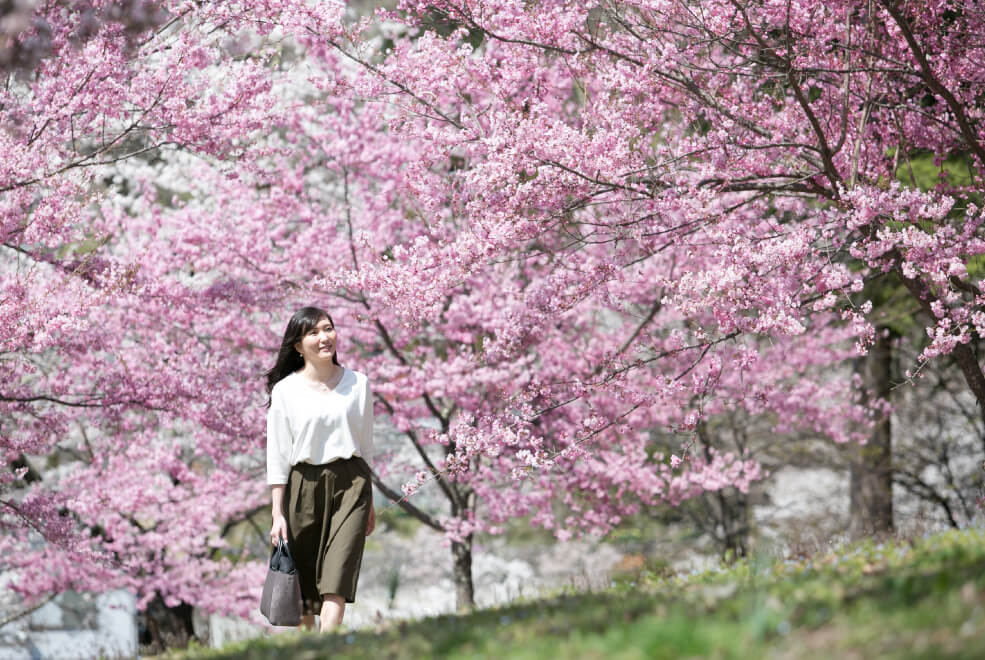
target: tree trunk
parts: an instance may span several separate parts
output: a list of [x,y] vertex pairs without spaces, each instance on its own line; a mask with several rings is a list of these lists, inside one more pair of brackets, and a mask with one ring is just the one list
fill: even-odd
[[719,491],[718,495],[720,507],[723,538],[723,549],[725,557],[731,560],[747,557],[748,553],[748,540],[750,528],[749,521],[749,510],[747,496],[736,489],[730,489],[735,491],[734,495],[730,497]]
[[473,538],[470,533],[462,542],[452,542],[453,568],[453,574],[456,591],[456,609],[458,613],[468,613],[474,609],[474,590],[472,576],[472,544]]
[[[887,415],[873,427],[868,444],[850,447],[851,464],[849,533],[852,538],[891,533],[893,529],[891,419]],[[874,344],[870,349],[868,355],[860,359],[859,366],[865,387],[873,396],[889,401],[891,396],[891,379],[893,356],[893,340],[889,328],[877,327]]]
[[170,648],[185,648],[194,637],[193,609],[190,604],[182,602],[174,606],[167,606],[159,593],[148,606],[146,610],[138,615],[138,640],[144,653],[162,653]]

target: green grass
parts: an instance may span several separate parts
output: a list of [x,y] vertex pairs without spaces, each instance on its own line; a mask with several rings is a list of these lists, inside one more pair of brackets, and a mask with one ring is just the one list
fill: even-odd
[[699,658],[985,658],[985,531],[978,529],[930,536],[913,541],[867,542],[801,561],[782,561],[762,556],[720,569],[686,576],[662,577],[645,572],[604,592],[572,594],[477,612],[467,616],[445,616],[385,626],[379,630],[331,635],[285,634],[213,650],[199,649],[169,656],[173,658],[447,658],[584,658],[588,659]]

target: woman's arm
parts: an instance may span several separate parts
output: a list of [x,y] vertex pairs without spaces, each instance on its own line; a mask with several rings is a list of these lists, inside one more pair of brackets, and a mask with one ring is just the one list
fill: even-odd
[[283,497],[291,466],[291,450],[293,443],[293,437],[290,426],[278,389],[275,387],[271,397],[271,406],[267,413],[267,438],[266,449],[267,483],[271,486],[272,523],[270,538],[272,544],[277,545],[280,539],[287,540],[287,527],[283,505]]
[[270,540],[273,545],[277,545],[280,539],[287,540],[287,526],[286,519],[283,512],[283,497],[285,485],[271,485],[272,519],[272,525],[270,533]]
[[282,409],[280,400],[275,392],[271,407],[267,413],[266,465],[267,469],[267,483],[272,486],[286,484],[292,465],[291,458],[293,443],[293,435],[286,411]]
[[[361,455],[368,465],[372,463],[374,451],[373,433],[374,421],[372,390],[367,376],[363,397],[362,420],[359,442]],[[371,495],[369,514],[367,522],[366,536],[372,534],[376,525],[376,514]]]
[[361,457],[371,466],[373,462],[375,450],[373,438],[374,422],[373,400],[371,387],[367,377],[362,394],[362,398],[359,422],[356,424],[355,433]]

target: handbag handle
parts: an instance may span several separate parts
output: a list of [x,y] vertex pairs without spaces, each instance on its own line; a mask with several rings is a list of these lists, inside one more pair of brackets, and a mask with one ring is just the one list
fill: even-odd
[[269,566],[271,570],[284,573],[293,574],[296,572],[295,563],[289,549],[289,545],[285,539],[281,538],[277,546],[272,553]]

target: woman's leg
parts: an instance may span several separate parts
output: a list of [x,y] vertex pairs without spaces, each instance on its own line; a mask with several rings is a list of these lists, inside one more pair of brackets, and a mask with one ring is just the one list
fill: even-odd
[[337,594],[322,594],[323,601],[320,616],[320,632],[328,632],[341,625],[345,608],[345,599],[341,596]]
[[301,630],[315,630],[316,603],[320,600],[318,596],[317,575],[317,567],[322,530],[323,511],[325,503],[315,495],[318,490],[318,480],[321,476],[318,466],[299,464],[292,468],[283,498],[287,526],[289,549],[294,560],[301,589],[304,608],[300,626]]
[[318,588],[319,596],[322,600],[321,619],[321,631],[328,631],[341,624],[346,602],[354,602],[358,577],[365,544],[367,526],[372,499],[372,490],[369,469],[361,458],[329,463],[326,470],[335,473],[336,477],[331,485],[331,506],[326,505],[325,510],[331,513],[323,528],[324,540],[319,547],[324,548],[319,567]]

